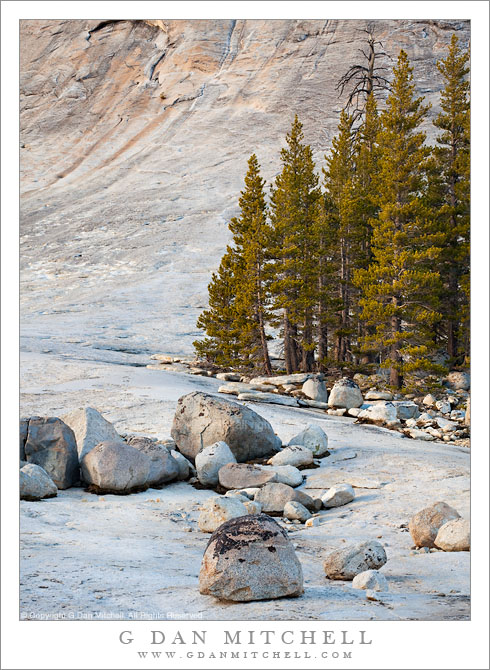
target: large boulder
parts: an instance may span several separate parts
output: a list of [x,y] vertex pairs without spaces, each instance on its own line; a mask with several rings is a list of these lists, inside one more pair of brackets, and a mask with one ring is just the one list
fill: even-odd
[[294,548],[285,531],[271,518],[263,514],[245,516],[233,519],[220,526],[211,537],[205,551],[199,575],[199,589],[201,594],[210,595],[223,600],[243,602],[248,601],[272,599],[291,596],[300,596],[303,592],[303,577],[301,565],[295,553]]
[[148,487],[147,482],[151,467],[151,460],[146,454],[124,443],[114,442],[102,442],[91,450],[82,460],[81,467],[83,480],[87,483],[94,492],[101,493],[127,494],[133,492],[143,490]]
[[342,506],[354,500],[355,496],[353,487],[347,483],[341,483],[330,488],[321,498],[324,508],[332,508]]
[[207,499],[202,506],[198,520],[198,526],[201,531],[212,533],[225,522],[236,517],[247,515],[248,511],[244,504],[238,498],[225,496],[218,496]]
[[20,499],[28,501],[37,501],[45,498],[49,498],[57,496],[58,489],[52,480],[43,468],[33,463],[27,463],[19,470],[20,480]]
[[416,547],[427,547],[431,548],[435,547],[435,542],[439,529],[446,523],[451,520],[460,518],[459,513],[453,508],[444,502],[438,502],[430,506],[421,510],[410,519],[409,526],[409,530]]
[[258,465],[242,463],[229,463],[219,469],[219,482],[222,487],[228,489],[237,489],[258,488],[270,482],[277,481],[277,476],[274,470],[269,467]]
[[28,430],[28,425],[29,419],[20,419],[20,437],[19,441],[20,451],[20,461],[25,460],[25,444],[27,440]]
[[324,570],[326,575],[329,579],[344,580],[351,580],[357,575],[367,570],[376,570],[382,567],[386,563],[387,559],[385,551],[382,545],[376,541],[369,541],[359,544],[350,544],[327,555],[324,561]]
[[328,438],[324,431],[317,424],[309,424],[306,429],[305,429],[289,441],[289,445],[300,445],[310,449],[315,457],[321,457],[329,454],[328,449]]
[[302,390],[303,394],[312,400],[317,401],[323,403],[327,403],[328,397],[328,393],[326,387],[325,382],[321,380],[312,378],[307,380],[302,386]]
[[297,467],[307,466],[313,463],[313,454],[312,450],[305,446],[299,445],[293,445],[286,447],[274,455],[268,462],[270,464],[274,466],[291,465]]
[[466,372],[458,371],[453,371],[448,374],[446,379],[448,386],[454,390],[463,390],[467,391],[470,387],[470,374]]
[[345,377],[335,383],[330,393],[328,400],[328,406],[333,407],[344,408],[348,409],[356,407],[360,407],[363,403],[363,397],[359,387],[352,379]]
[[285,484],[275,483],[269,483],[262,487],[255,496],[255,501],[261,504],[263,513],[274,515],[282,515],[286,503],[290,501],[295,501],[299,502],[307,508],[311,510],[317,510],[317,503],[310,496],[299,490]]
[[38,465],[42,467],[53,481],[58,489],[65,489],[77,483],[80,477],[77,448],[74,432],[62,420],[56,417],[34,417],[29,420],[27,439],[25,445],[25,460]]
[[458,518],[447,522],[440,527],[434,542],[435,546],[448,552],[461,551],[470,551],[470,522],[462,518]]
[[122,443],[123,441],[111,423],[104,418],[96,409],[89,407],[78,409],[67,414],[62,417],[63,421],[73,430],[76,440],[79,462],[93,448],[98,444],[105,441],[118,442]]
[[150,487],[158,487],[175,480],[179,478],[179,465],[170,452],[164,445],[154,442],[148,438],[142,437],[133,437],[128,440],[129,446],[147,455],[150,460],[150,469],[146,484]]
[[251,409],[225,399],[198,392],[193,392],[180,398],[178,402],[171,433],[181,453],[193,461],[200,450],[219,441],[227,442],[238,463],[269,455],[281,448],[281,440],[274,434],[271,424]]
[[236,459],[226,442],[220,441],[205,448],[196,454],[195,461],[198,480],[205,486],[217,486],[219,479],[218,474],[221,468],[228,464],[236,464]]

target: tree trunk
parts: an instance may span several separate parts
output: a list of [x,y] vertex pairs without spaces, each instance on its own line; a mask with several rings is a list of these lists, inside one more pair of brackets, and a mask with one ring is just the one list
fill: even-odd
[[307,311],[304,319],[303,334],[303,338],[305,346],[302,347],[302,363],[301,367],[303,372],[310,372],[314,370],[315,363],[314,352],[310,347],[312,343],[312,326],[309,311]]
[[298,371],[299,363],[300,358],[298,354],[298,345],[296,339],[296,329],[289,321],[287,310],[284,310],[284,317],[283,327],[284,333],[284,351],[286,371],[288,375]]
[[258,317],[259,323],[259,327],[261,344],[263,360],[263,369],[264,373],[268,376],[272,376],[272,369],[268,350],[267,341],[263,320],[263,316],[261,308],[259,309]]
[[[401,357],[398,348],[398,342],[393,342],[390,347],[390,359],[393,364],[390,370],[390,379],[389,381],[390,385],[398,389],[403,385],[403,378],[399,369],[399,364],[401,361]],[[391,335],[393,339],[401,330],[401,319],[395,315],[391,317]],[[398,303],[397,297],[393,297],[392,302],[396,307]]]

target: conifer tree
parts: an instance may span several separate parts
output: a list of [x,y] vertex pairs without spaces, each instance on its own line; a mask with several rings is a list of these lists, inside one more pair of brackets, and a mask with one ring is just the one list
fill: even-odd
[[213,274],[209,288],[209,309],[204,311],[196,324],[207,332],[208,338],[194,343],[197,353],[223,366],[259,368],[269,376],[272,372],[268,350],[265,327],[268,316],[268,286],[270,270],[267,263],[271,229],[267,221],[266,205],[263,187],[265,182],[260,175],[260,168],[257,158],[253,153],[248,162],[248,169],[245,179],[245,186],[239,198],[240,215],[231,219],[229,228],[233,236],[233,247],[228,247],[217,273]]
[[438,178],[439,189],[437,224],[444,237],[443,249],[439,264],[443,287],[442,303],[441,307],[447,341],[447,352],[453,363],[469,354],[469,254],[470,232],[470,111],[468,72],[469,52],[461,49],[457,36],[453,34],[446,58],[437,63],[437,68],[444,78],[445,86],[441,94],[441,112],[433,122],[442,133],[437,136],[437,146],[434,151],[434,162]]
[[275,180],[271,200],[271,220],[274,238],[274,278],[271,284],[271,291],[275,310],[281,314],[286,369],[289,374],[296,370],[311,371],[314,367],[314,313],[317,302],[318,248],[315,237],[317,226],[320,191],[310,146],[303,143],[304,137],[300,121],[296,115],[286,140],[288,147],[281,150],[282,170]]
[[226,252],[222,258],[218,271],[212,274],[211,281],[208,286],[209,302],[209,307],[200,314],[197,323],[197,327],[205,331],[208,336],[202,340],[196,340],[193,344],[198,356],[223,367],[238,367],[241,362],[242,334],[245,319],[237,307],[236,300],[236,287],[240,280],[242,273],[240,266],[240,260],[232,248],[228,246]]
[[406,54],[402,49],[394,70],[394,78],[386,107],[380,117],[381,127],[378,137],[380,152],[378,190],[380,214],[373,220],[372,261],[367,270],[356,270],[355,282],[361,291],[361,317],[375,332],[364,336],[364,347],[378,349],[385,358],[383,365],[390,368],[390,384],[398,388],[403,384],[403,374],[417,369],[430,367],[430,352],[433,341],[431,327],[440,318],[435,302],[440,277],[431,268],[439,252],[430,233],[426,209],[423,204],[422,197],[426,186],[424,170],[430,151],[424,144],[425,135],[419,128],[429,108],[423,104],[423,98],[416,98],[413,73]]
[[265,325],[268,318],[268,287],[270,282],[269,251],[271,240],[271,229],[267,219],[267,209],[263,187],[265,182],[260,175],[260,168],[256,155],[252,154],[248,162],[248,171],[245,177],[245,187],[239,199],[240,215],[232,219],[229,226],[232,233],[235,250],[241,261],[242,273],[240,284],[236,286],[236,304],[239,311],[246,316],[242,337],[242,356],[262,369],[265,374],[271,376],[272,372],[265,330]]
[[342,111],[340,116],[339,129],[338,135],[333,139],[331,152],[327,160],[327,169],[323,171],[325,179],[325,185],[328,196],[335,209],[337,220],[337,253],[332,260],[337,268],[338,304],[338,314],[337,323],[333,335],[335,340],[334,349],[336,362],[350,361],[352,357],[351,343],[352,327],[351,317],[352,299],[352,280],[353,258],[357,252],[359,229],[356,219],[357,214],[354,199],[355,195],[353,182],[355,169],[354,158],[354,136],[352,130],[353,118],[348,116],[346,112]]

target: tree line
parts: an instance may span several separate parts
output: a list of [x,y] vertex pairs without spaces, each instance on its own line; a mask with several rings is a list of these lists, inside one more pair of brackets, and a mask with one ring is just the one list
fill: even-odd
[[[378,105],[380,75],[375,66],[374,39],[370,45],[370,67],[362,67],[363,74],[354,111],[342,110],[337,131],[320,178],[297,115],[280,154],[282,167],[267,198],[257,156],[252,153],[239,202],[239,214],[228,223],[233,238],[209,284],[209,307],[199,317],[197,325],[207,336],[193,343],[198,355],[219,366],[272,372],[268,346],[271,330],[281,333],[286,373],[379,366],[389,369],[390,384],[400,389],[406,376],[421,370],[442,372],[441,360],[452,366],[469,362],[470,137],[469,90],[469,51],[462,49],[454,34],[445,57],[436,64],[445,84],[440,97],[441,111],[433,121],[437,131],[436,144],[430,147],[421,128],[430,107],[415,92],[413,70],[403,49],[393,70],[386,100],[381,110]],[[360,106],[359,92],[365,93]]]

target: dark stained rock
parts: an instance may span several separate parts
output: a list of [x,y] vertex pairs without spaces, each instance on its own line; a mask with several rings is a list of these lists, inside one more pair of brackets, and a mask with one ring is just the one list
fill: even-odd
[[37,464],[43,468],[59,489],[65,489],[77,483],[80,477],[77,447],[74,433],[62,420],[56,417],[34,417],[29,420],[27,439],[25,445],[25,458],[28,462]]

